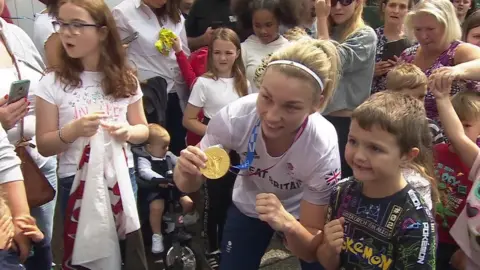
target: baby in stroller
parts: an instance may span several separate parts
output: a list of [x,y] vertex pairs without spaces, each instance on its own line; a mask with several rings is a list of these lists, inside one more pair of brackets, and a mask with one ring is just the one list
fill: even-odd
[[[137,172],[139,187],[144,188],[148,188],[148,193],[146,199],[149,205],[149,219],[152,232],[152,253],[157,254],[164,251],[164,246],[162,232],[162,220],[165,206],[168,201],[170,189],[172,189],[174,199],[178,200],[183,210],[184,216],[183,221],[186,226],[190,225],[196,222],[198,216],[194,209],[194,204],[190,197],[182,193],[174,186],[173,179],[173,168],[177,162],[177,157],[169,151],[170,135],[164,128],[157,124],[149,124],[149,137],[145,147],[135,147],[132,151],[134,155]],[[169,228],[165,228],[166,233],[168,233]]]

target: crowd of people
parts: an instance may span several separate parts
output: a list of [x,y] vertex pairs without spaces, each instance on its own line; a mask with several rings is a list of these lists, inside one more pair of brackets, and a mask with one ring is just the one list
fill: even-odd
[[[377,8],[384,24],[374,30],[362,17],[365,0],[125,0],[110,10],[103,0],[47,0],[45,10],[35,16],[33,38],[12,23],[0,19],[0,112],[0,269],[50,270],[54,265],[50,246],[56,205],[64,221],[62,269],[147,269],[145,253],[165,253],[163,215],[172,198],[181,204],[183,221],[187,225],[202,220],[205,262],[210,269],[235,270],[257,269],[272,237],[279,237],[287,249],[298,258],[302,269],[415,269],[480,270],[480,147],[480,15],[473,0],[381,0]],[[40,206],[31,204],[27,193],[31,173],[24,170],[25,156],[16,156],[19,148],[24,146],[35,167],[58,196]],[[229,154],[230,170],[218,179],[208,179],[201,173],[209,163],[205,152],[214,147],[221,147]],[[28,95],[13,99],[13,85],[26,84]],[[167,29],[170,34],[169,41],[158,47]],[[149,227],[148,239],[142,239],[142,228]],[[203,205],[202,214],[197,214],[195,204]],[[0,0],[0,12],[6,5]]]

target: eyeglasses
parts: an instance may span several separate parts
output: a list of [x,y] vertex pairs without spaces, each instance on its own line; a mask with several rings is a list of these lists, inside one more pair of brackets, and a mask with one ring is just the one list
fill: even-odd
[[331,0],[331,6],[333,7],[337,5],[337,1],[338,2],[343,6],[348,6],[352,4],[354,0]]
[[92,24],[76,22],[67,23],[60,21],[53,21],[52,24],[55,32],[60,33],[64,32],[67,28],[69,30],[71,34],[77,35],[81,34],[81,33],[85,27],[97,27],[95,28],[101,27],[100,25],[96,24]]

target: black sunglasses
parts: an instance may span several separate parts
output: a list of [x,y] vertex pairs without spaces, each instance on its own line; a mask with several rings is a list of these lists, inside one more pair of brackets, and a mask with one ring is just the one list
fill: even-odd
[[337,1],[338,2],[343,6],[348,6],[352,4],[354,0],[331,0],[331,6],[333,7],[337,5]]

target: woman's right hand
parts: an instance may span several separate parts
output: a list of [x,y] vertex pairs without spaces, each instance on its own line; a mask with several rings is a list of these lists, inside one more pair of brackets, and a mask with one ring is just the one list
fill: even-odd
[[329,250],[334,251],[337,255],[341,253],[342,248],[344,241],[344,225],[345,221],[343,217],[341,217],[341,218],[333,220],[328,223],[324,226],[324,243],[328,246]]
[[26,115],[28,111],[28,107],[29,103],[25,97],[13,103],[7,104],[8,100],[8,95],[0,100],[0,121],[4,129],[8,130],[15,126],[15,124],[19,121]]
[[106,118],[106,115],[102,113],[92,113],[94,114],[89,114],[82,117],[72,122],[72,127],[74,131],[73,133],[75,134],[75,139],[81,137],[90,137],[96,134],[100,126],[101,122],[102,119]]
[[389,72],[394,65],[389,61],[380,61],[375,64],[374,77],[375,75],[375,77],[384,75],[385,74]]
[[179,158],[177,161],[176,168],[180,174],[187,179],[199,176],[201,175],[200,168],[204,168],[207,160],[207,157],[203,151],[199,148],[195,146],[188,146],[187,148],[181,151]]
[[324,19],[329,17],[331,10],[331,0],[316,0],[315,7],[316,14],[317,18],[321,18]]

